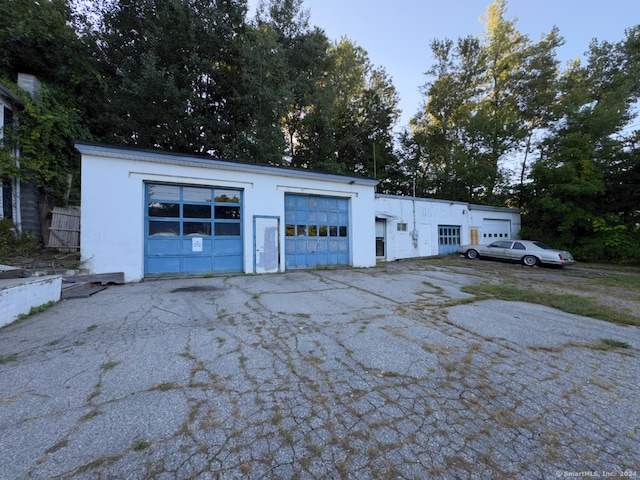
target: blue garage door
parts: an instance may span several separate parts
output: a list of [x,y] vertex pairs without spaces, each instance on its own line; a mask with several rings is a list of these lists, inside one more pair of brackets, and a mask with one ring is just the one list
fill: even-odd
[[447,225],[449,226],[441,225],[438,228],[438,236],[439,240],[438,251],[439,254],[449,254],[458,252],[460,247],[460,226]]
[[164,274],[171,273],[200,274],[210,272],[239,272],[243,270],[242,196],[241,191],[222,188],[210,188],[157,184],[147,184],[145,195],[145,274]]
[[325,197],[321,196],[286,194],[285,199],[285,264],[287,269],[306,268],[321,266],[350,265],[349,236],[349,200],[344,198]]

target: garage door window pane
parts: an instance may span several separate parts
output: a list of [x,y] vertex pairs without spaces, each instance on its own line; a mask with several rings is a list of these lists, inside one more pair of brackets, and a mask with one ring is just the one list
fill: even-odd
[[240,219],[240,207],[224,206],[215,206],[215,219]]
[[149,221],[149,236],[178,236],[180,233],[180,222],[171,222],[153,221]]
[[288,236],[295,236],[295,225],[291,224],[287,224],[285,228],[285,235]]
[[211,205],[201,205],[185,204],[183,207],[183,216],[186,218],[211,218]]
[[347,235],[347,226],[340,226],[339,229],[339,236],[342,237],[346,237]]
[[148,207],[148,216],[153,217],[167,217],[180,218],[180,205],[173,203],[149,202]]
[[211,222],[185,222],[183,227],[184,231],[183,235],[190,235],[194,236],[196,235],[207,236],[211,235]]
[[148,186],[148,195],[149,199],[175,200],[176,201],[180,200],[180,187],[176,186],[162,185],[153,184]]
[[230,190],[214,189],[214,195],[215,193],[214,200],[215,202],[228,203],[240,203],[240,197],[238,191]]
[[240,236],[240,223],[215,223],[215,236]]
[[183,190],[183,200],[191,202],[211,202],[212,195],[211,194],[211,189],[209,188],[185,187]]
[[310,225],[309,228],[309,235],[310,237],[314,237],[318,235],[317,225]]

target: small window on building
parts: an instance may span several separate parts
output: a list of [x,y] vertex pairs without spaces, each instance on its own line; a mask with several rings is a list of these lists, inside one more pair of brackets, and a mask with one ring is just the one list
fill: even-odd
[[297,225],[297,236],[306,236],[307,233],[306,232],[307,226],[305,225]]
[[407,223],[398,223],[397,226],[397,231],[402,232],[407,232]]
[[318,236],[318,230],[316,225],[309,225],[309,235],[310,237],[314,237]]
[[335,237],[338,236],[338,230],[337,226],[330,226],[329,229],[329,234],[331,237]]
[[339,229],[339,236],[342,237],[347,237],[347,226],[340,226]]

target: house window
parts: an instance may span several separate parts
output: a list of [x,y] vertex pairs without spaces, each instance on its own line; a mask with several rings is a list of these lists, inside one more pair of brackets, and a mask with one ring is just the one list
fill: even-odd
[[397,231],[402,232],[407,232],[407,223],[398,223],[397,226]]

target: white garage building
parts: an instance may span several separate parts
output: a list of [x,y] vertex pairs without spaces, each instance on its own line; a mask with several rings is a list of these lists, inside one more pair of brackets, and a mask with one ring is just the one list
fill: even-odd
[[81,234],[81,254],[84,265],[91,273],[124,272],[127,283],[153,276],[218,272],[267,273],[299,268],[339,265],[366,267],[376,265],[373,213],[375,180],[259,165],[246,164],[152,151],[146,151],[80,142],[75,145],[82,155]]
[[378,259],[390,260],[447,254],[457,252],[461,244],[486,244],[498,239],[517,238],[521,227],[521,211],[517,209],[485,206],[452,201],[376,194],[375,203],[376,243],[376,255]]
[[131,282],[157,276],[198,275],[227,272],[266,273],[295,269],[334,266],[372,267],[377,261],[452,253],[463,243],[486,243],[495,238],[515,237],[520,229],[520,211],[510,209],[485,207],[463,203],[375,194],[376,180],[356,177],[317,173],[311,171],[216,160],[203,157],[80,142],[75,144],[82,156],[81,223],[81,255],[84,267],[91,273],[124,272],[126,282]]

